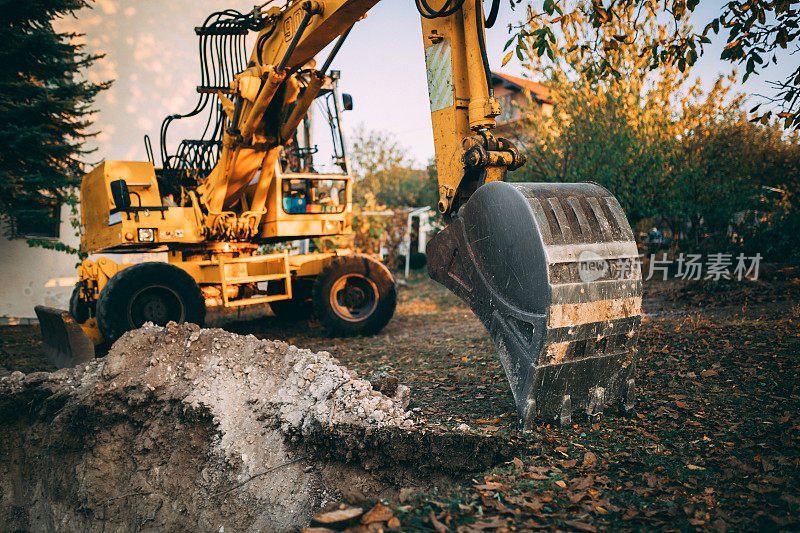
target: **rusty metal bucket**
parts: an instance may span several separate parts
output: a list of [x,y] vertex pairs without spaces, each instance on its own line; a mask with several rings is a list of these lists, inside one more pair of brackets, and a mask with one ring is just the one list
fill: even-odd
[[582,410],[594,421],[608,402],[619,401],[627,411],[633,409],[635,382],[636,345],[641,316],[642,279],[633,232],[617,200],[603,187],[590,183],[560,184],[491,182],[480,187],[461,208],[453,222],[431,240],[427,247],[429,275],[465,301],[487,329],[497,349],[512,390],[523,428],[528,431],[538,417],[570,424],[573,411]]

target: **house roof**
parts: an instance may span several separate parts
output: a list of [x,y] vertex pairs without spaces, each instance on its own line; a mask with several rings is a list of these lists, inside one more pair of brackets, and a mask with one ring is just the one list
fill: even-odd
[[498,72],[492,72],[493,78],[493,82],[500,82],[507,88],[515,88],[519,90],[526,90],[530,92],[537,102],[553,104],[550,100],[550,92],[548,88],[538,82]]

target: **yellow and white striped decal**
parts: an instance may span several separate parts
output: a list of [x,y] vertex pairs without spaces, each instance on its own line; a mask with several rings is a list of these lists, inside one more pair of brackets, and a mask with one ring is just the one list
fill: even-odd
[[444,40],[425,49],[426,59],[426,65],[431,113],[452,106],[454,101],[453,90],[451,48],[449,38]]

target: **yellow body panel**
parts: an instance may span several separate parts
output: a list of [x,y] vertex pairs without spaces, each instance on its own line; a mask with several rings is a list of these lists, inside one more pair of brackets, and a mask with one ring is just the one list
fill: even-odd
[[[192,207],[172,207],[163,212],[153,210],[131,213],[114,212],[116,208],[111,193],[110,182],[121,179],[127,182],[135,206],[162,208],[162,201],[153,165],[147,162],[105,161],[84,177],[81,188],[81,207],[82,229],[81,252],[91,253],[123,247],[128,249],[149,248],[170,243],[196,243],[202,239],[203,229]],[[139,228],[146,229],[156,229],[154,242],[141,243],[138,239]]]
[[[352,215],[350,207],[352,203],[352,177],[342,174],[317,174],[283,173],[279,164],[275,163],[275,179],[271,180],[266,202],[266,211],[259,232],[259,237],[263,239],[288,238],[299,238],[323,236],[330,236],[351,233],[352,229],[351,219]],[[283,199],[281,193],[283,181],[293,179],[340,180],[346,181],[345,198],[344,205],[339,206],[340,213],[287,213],[283,206]]]
[[[140,251],[166,246],[183,244],[216,243],[206,237],[209,233],[196,209],[192,207],[170,207],[164,211],[148,210],[136,213],[116,212],[109,184],[114,180],[125,179],[131,192],[140,195],[142,206],[161,207],[162,203],[153,165],[148,162],[105,161],[84,177],[81,189],[82,203],[82,229],[81,250],[86,253]],[[282,174],[277,163],[274,177],[268,185],[266,210],[257,233],[251,241],[317,237],[351,233],[352,178],[346,175],[298,174]],[[284,179],[338,180],[346,182],[346,201],[338,213],[287,213],[282,206],[281,187]],[[154,239],[151,243],[139,241],[138,229],[154,229]],[[256,191],[254,187],[245,193],[246,198]],[[138,197],[134,196],[134,202],[138,205]]]
[[[227,307],[254,304],[283,299],[290,299],[292,295],[291,281],[300,277],[311,277],[319,275],[327,264],[335,257],[352,253],[350,250],[339,250],[335,252],[321,252],[305,254],[289,255],[285,252],[274,254],[245,256],[230,258],[218,254],[211,259],[182,260],[180,253],[170,253],[168,257],[169,263],[180,268],[189,274],[201,287],[211,285],[232,285],[276,281],[285,282],[285,290],[283,294],[272,296],[267,300],[252,298],[242,302],[225,298],[223,305]],[[85,259],[78,268],[79,278],[88,294],[81,296],[85,301],[96,301],[101,290],[116,273],[133,265],[117,263],[107,258],[100,258],[97,262]]]

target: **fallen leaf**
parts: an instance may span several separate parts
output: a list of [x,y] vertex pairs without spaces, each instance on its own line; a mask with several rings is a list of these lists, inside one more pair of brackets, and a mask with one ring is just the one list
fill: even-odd
[[385,522],[390,520],[394,514],[391,508],[385,505],[378,503],[360,519],[363,524],[368,524],[376,522]]
[[687,468],[690,470],[705,470],[705,468],[703,467],[691,464],[687,464]]
[[533,480],[543,480],[550,479],[549,476],[533,472],[527,474],[527,477]]
[[570,520],[566,520],[564,523],[569,526],[576,529],[583,531],[592,532],[597,532],[596,528],[590,524],[582,522]]
[[527,501],[527,500],[523,502],[522,507],[526,510],[530,512],[537,513],[544,507],[544,503],[540,501]]
[[429,517],[432,525],[437,532],[438,533],[446,533],[449,529],[437,519],[432,510]]
[[586,477],[573,480],[570,485],[570,489],[578,491],[579,490],[584,490],[588,488],[593,484],[595,480],[593,476],[588,476]]
[[586,468],[592,467],[596,464],[597,458],[595,454],[591,451],[587,451],[584,455],[583,462],[582,466]]
[[487,529],[495,529],[503,527],[507,525],[506,521],[498,518],[495,518],[490,521],[477,521],[470,525],[472,529],[481,531]]
[[323,524],[332,524],[347,521],[357,517],[364,513],[362,508],[349,507],[349,508],[341,509],[317,514],[313,517],[313,521]]
[[483,484],[475,485],[475,490],[498,490],[502,489],[506,487],[504,484],[495,482],[488,482]]

